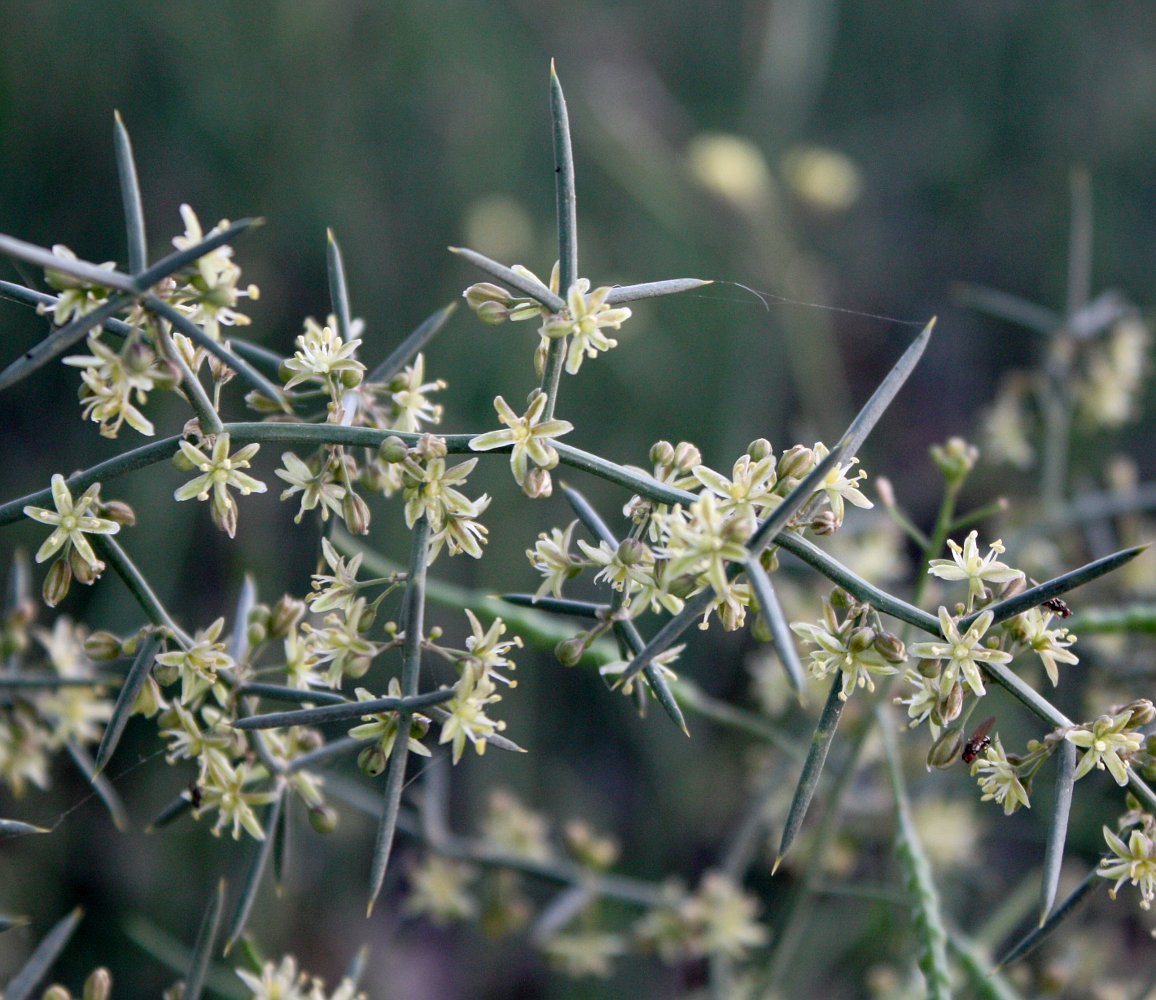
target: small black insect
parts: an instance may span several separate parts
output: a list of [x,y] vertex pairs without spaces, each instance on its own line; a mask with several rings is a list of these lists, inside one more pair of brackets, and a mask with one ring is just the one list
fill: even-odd
[[1049,610],[1061,618],[1066,619],[1072,615],[1072,611],[1065,601],[1058,597],[1052,597],[1042,602],[1041,606]]
[[194,809],[200,809],[203,801],[202,790],[198,783],[194,781],[187,787],[188,798]]
[[990,731],[995,721],[995,717],[993,716],[982,721],[966,742],[961,755],[964,764],[971,764],[991,743]]

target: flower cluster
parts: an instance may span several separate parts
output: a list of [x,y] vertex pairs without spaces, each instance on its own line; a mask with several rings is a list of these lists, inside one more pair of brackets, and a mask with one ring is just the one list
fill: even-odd
[[85,650],[87,629],[63,615],[57,618],[51,630],[31,625],[31,615],[22,612],[21,621],[10,620],[9,628],[17,627],[41,647],[43,666],[63,683],[9,695],[0,706],[0,785],[7,786],[15,797],[22,797],[30,784],[42,789],[48,788],[52,755],[66,747],[79,749],[95,747],[103,736],[103,729],[112,712],[112,703],[107,694],[107,682],[95,677],[95,665]]
[[[196,373],[208,355],[181,333],[173,334],[151,314],[134,304],[127,309],[128,320],[94,325],[87,337],[88,354],[67,356],[63,363],[81,369],[80,399],[84,417],[99,424],[101,436],[116,438],[124,424],[149,437],[156,429],[142,411],[152,391],[169,391],[178,384],[180,362]],[[249,318],[237,310],[239,299],[259,297],[256,285],[240,286],[241,271],[232,258],[232,247],[223,243],[153,288],[153,293],[201,329],[210,340],[221,341],[221,326],[248,325]],[[59,293],[54,302],[38,306],[39,312],[52,314],[54,323],[63,326],[108,303],[112,289],[51,267],[45,271],[46,282]],[[230,223],[224,219],[206,235],[193,209],[185,203],[179,207],[186,233],[171,240],[178,250],[186,250],[227,229]],[[75,253],[59,244],[52,252],[64,262],[76,261]],[[222,365],[215,373],[220,382],[226,381],[232,374]],[[114,272],[115,262],[106,262],[98,266]]]
[[840,592],[837,596],[846,613],[841,621],[831,598],[825,600],[823,606],[823,625],[793,622],[791,629],[807,643],[816,647],[807,659],[810,676],[820,679],[842,672],[841,699],[845,701],[858,686],[874,692],[874,677],[896,674],[907,658],[903,643],[893,634],[883,630],[877,614],[870,607],[853,602]]
[[323,980],[299,971],[296,958],[291,955],[285,955],[278,964],[271,961],[265,962],[258,973],[240,968],[236,973],[248,990],[248,1000],[367,1000],[367,994],[359,991],[350,979],[344,979],[332,993],[327,991]]
[[[545,359],[551,341],[566,340],[566,372],[577,375],[585,358],[592,358],[617,346],[617,341],[607,336],[605,330],[618,330],[631,315],[629,307],[613,307],[606,301],[613,290],[610,286],[602,286],[591,291],[590,279],[578,278],[567,291],[565,308],[554,314],[536,298],[515,296],[503,287],[488,282],[471,285],[463,294],[472,310],[487,324],[496,325],[509,320],[516,322],[540,317],[539,342],[535,357],[539,378],[544,371]],[[558,296],[560,283],[559,266],[556,262],[548,286],[524,266],[516,265],[510,269],[527,281]]]

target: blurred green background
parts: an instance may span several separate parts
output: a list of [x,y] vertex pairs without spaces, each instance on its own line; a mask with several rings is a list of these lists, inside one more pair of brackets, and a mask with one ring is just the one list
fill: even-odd
[[[223,217],[263,216],[267,223],[236,246],[246,278],[262,288],[247,336],[288,353],[305,316],[328,313],[324,230],[332,226],[344,252],[354,313],[367,321],[362,354],[372,367],[407,331],[481,277],[445,249],[460,244],[547,275],[554,259],[553,170],[547,99],[548,61],[554,57],[569,103],[578,177],[580,271],[598,285],[695,275],[720,281],[700,293],[639,305],[615,352],[564,381],[559,413],[577,425],[568,442],[641,466],[654,439],[694,440],[708,464],[725,470],[752,437],[767,436],[779,451],[797,441],[833,440],[925,320],[940,316],[925,362],[861,455],[869,472],[889,475],[917,520],[931,517],[936,485],[925,450],[951,433],[970,434],[1002,371],[1037,357],[1033,336],[960,307],[952,288],[961,281],[991,285],[1063,310],[1072,168],[1089,170],[1094,199],[1093,291],[1112,286],[1146,307],[1156,286],[1156,16],[1150,3],[901,2],[886,4],[801,0],[714,5],[580,2],[81,3],[7,1],[0,36],[0,231],[43,245],[64,243],[87,260],[124,260],[123,225],[111,142],[115,108],[133,136],[154,258],[182,231],[177,206],[190,202],[207,228]],[[743,745],[700,724],[690,744],[657,716],[640,725],[593,677],[526,654],[521,687],[504,701],[510,734],[534,753],[467,763],[455,777],[464,825],[492,783],[512,784],[535,808],[588,816],[623,839],[625,871],[694,880],[733,818],[741,781]],[[141,844],[140,826],[182,783],[153,760],[121,780],[138,828],[121,836],[91,803],[66,818],[51,846],[13,848],[0,907],[34,914],[39,929],[80,900],[101,923],[81,932],[75,966],[111,961],[125,996],[148,994],[158,975],[105,913],[139,913],[186,941],[217,872],[238,870],[238,853],[191,828]],[[297,950],[306,966],[334,981],[358,941],[371,942],[374,996],[596,996],[584,986],[569,995],[523,947],[413,926],[386,912],[367,924],[360,917],[371,827],[352,817],[329,845],[307,853],[297,889],[327,894],[292,910],[264,901],[262,946]],[[127,537],[159,589],[188,627],[230,612],[244,568],[256,572],[263,598],[306,591],[317,539],[271,494],[242,501],[237,544],[213,531],[205,511],[162,507],[182,477],[160,466],[105,491],[135,503],[142,523]],[[19,496],[122,448],[77,419],[75,373],[51,367],[0,397],[3,497]],[[520,400],[533,385],[530,325],[486,329],[462,308],[427,352],[427,375],[448,380],[446,430],[478,430],[493,424],[492,397]],[[481,565],[439,560],[439,575],[492,592],[536,587],[522,554],[537,532],[570,519],[561,497],[527,508],[498,462],[485,464],[471,484],[492,494],[490,556]],[[744,697],[743,641],[730,635],[690,672],[714,694]],[[99,625],[131,627],[135,612],[113,580],[65,608]],[[0,301],[2,362],[43,337],[45,323],[21,307]],[[680,973],[645,966],[604,995],[665,996],[681,988]],[[83,797],[83,788],[63,774],[56,792],[13,807],[48,821]],[[375,507],[374,543],[395,556],[406,549],[397,505]],[[1151,469],[1151,424],[1141,423],[1119,444]],[[576,483],[612,518],[626,497],[597,481]],[[1095,480],[1104,442],[1090,437],[1076,470]],[[6,528],[0,548],[38,544],[35,528]],[[729,282],[846,312],[760,300]],[[0,938],[0,975],[28,942]],[[173,433],[185,417],[172,408],[156,415],[160,433]],[[984,497],[1031,483],[1001,474]],[[275,454],[256,463],[270,481]],[[226,415],[244,418],[237,392]]]

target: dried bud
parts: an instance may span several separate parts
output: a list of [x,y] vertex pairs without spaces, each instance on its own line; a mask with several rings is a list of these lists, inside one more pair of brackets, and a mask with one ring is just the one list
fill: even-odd
[[673,446],[668,441],[660,440],[651,447],[649,454],[649,458],[652,466],[661,469],[668,469],[674,464],[675,456],[675,451]]
[[947,725],[954,721],[961,713],[963,702],[963,689],[960,683],[956,682],[945,696],[941,697],[931,712],[931,720],[938,725]]
[[907,659],[907,654],[905,645],[901,639],[893,633],[885,631],[878,634],[875,639],[874,648],[887,662],[898,665],[905,663]]
[[687,473],[703,462],[700,450],[690,442],[681,442],[675,447],[674,460],[674,465],[678,472]]
[[368,534],[371,516],[367,503],[355,492],[350,490],[345,493],[342,503],[342,517],[351,533],[362,535]]
[[586,641],[584,636],[580,635],[559,642],[555,648],[555,656],[563,666],[574,666],[579,663],[586,650]]
[[384,771],[388,757],[380,745],[376,743],[362,749],[359,754],[357,760],[358,768],[367,776],[372,778],[380,775]]
[[427,433],[422,435],[415,447],[415,457],[420,461],[427,461],[433,459],[446,457],[448,453],[448,447],[444,438],[434,434]]
[[83,558],[75,547],[70,547],[68,551],[68,560],[75,580],[85,586],[91,586],[99,577],[105,566],[103,562],[98,560],[95,567],[90,564]]
[[777,476],[780,481],[791,478],[796,479],[801,479],[809,472],[814,465],[814,453],[811,449],[800,444],[788,449],[779,459],[777,469]]
[[773,454],[773,448],[771,442],[765,438],[754,439],[748,446],[746,453],[754,462],[758,462]]
[[59,558],[54,561],[47,574],[42,586],[42,596],[45,604],[52,608],[58,605],[67,595],[70,589],[73,575],[69,562],[66,558]]
[[1021,575],[1009,581],[1000,589],[999,600],[1005,600],[1014,596],[1022,592],[1026,587],[1026,577]]
[[536,499],[548,497],[552,494],[552,479],[549,471],[543,468],[533,468],[527,474],[523,487],[524,494],[531,499]]
[[123,655],[121,641],[112,633],[105,630],[99,630],[86,637],[83,644],[86,655],[95,661],[109,661],[117,659]]
[[117,500],[112,500],[101,505],[101,516],[113,521],[121,526],[130,527],[136,524],[136,517],[132,507],[123,501]]
[[817,536],[831,536],[837,531],[841,524],[840,520],[833,510],[828,509],[820,512],[811,519],[808,526]]
[[236,533],[237,519],[237,506],[230,496],[218,504],[216,494],[214,494],[210,507],[211,519],[216,526],[227,533],[230,538],[234,538]]
[[84,984],[82,996],[83,1000],[108,1000],[111,994],[112,979],[108,969],[102,967],[95,970],[89,975]]
[[933,679],[939,676],[942,670],[942,660],[920,659],[917,665],[918,672],[924,679]]
[[287,595],[283,595],[274,604],[271,610],[268,627],[270,636],[275,639],[287,637],[296,625],[301,621],[304,616],[306,608],[305,602]]
[[964,742],[964,735],[960,729],[954,728],[943,731],[927,753],[927,768],[945,768],[951,765],[959,755]]

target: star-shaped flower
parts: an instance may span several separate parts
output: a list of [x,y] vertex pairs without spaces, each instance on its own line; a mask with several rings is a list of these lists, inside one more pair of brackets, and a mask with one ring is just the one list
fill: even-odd
[[98,558],[84,535],[88,533],[103,534],[117,534],[121,526],[112,520],[91,515],[87,512],[99,500],[100,484],[94,483],[74,502],[63,475],[53,474],[51,488],[55,511],[29,505],[22,510],[25,515],[37,521],[54,526],[54,530],[36,553],[35,561],[40,564],[62,549],[67,553],[69,546],[97,573],[104,569],[104,563]]
[[1104,715],[1095,720],[1090,727],[1082,726],[1074,728],[1064,735],[1068,741],[1085,750],[1077,766],[1074,777],[1078,779],[1089,773],[1092,768],[1107,769],[1119,786],[1128,784],[1128,764],[1130,756],[1143,746],[1143,737],[1134,731],[1129,731],[1128,727],[1132,714],[1130,708],[1113,715]]
[[1109,890],[1113,900],[1121,884],[1127,880],[1141,889],[1141,908],[1148,910],[1156,893],[1156,849],[1150,836],[1140,830],[1132,830],[1127,843],[1104,825],[1103,834],[1115,857],[1107,857],[1101,860],[1096,873],[1105,879],[1115,879],[1115,885]]
[[596,357],[599,352],[611,350],[618,342],[602,333],[604,328],[618,329],[631,314],[631,309],[623,307],[614,308],[606,305],[605,300],[611,291],[611,286],[602,286],[590,292],[590,279],[580,278],[570,286],[567,296],[567,308],[562,313],[545,320],[540,331],[544,338],[553,339],[567,336],[571,337],[567,352],[566,371],[572,375],[578,372],[585,357]]
[[237,512],[236,503],[226,487],[231,486],[243,495],[266,492],[266,485],[240,470],[250,467],[248,462],[260,448],[255,442],[245,446],[233,455],[229,456],[230,438],[229,433],[222,433],[215,438],[210,455],[186,441],[180,441],[180,455],[202,473],[175,491],[174,497],[178,502],[194,498],[202,501],[211,499],[211,510],[214,522],[233,538],[235,534]]
[[966,632],[961,635],[958,624],[942,605],[937,612],[944,641],[917,643],[909,647],[909,652],[914,656],[927,659],[941,659],[947,661],[939,679],[940,693],[945,695],[960,676],[977,696],[983,696],[985,692],[979,665],[983,663],[1006,663],[1012,659],[1012,655],[1001,650],[987,648],[980,644],[983,636],[991,626],[994,616],[990,610],[983,612]]
[[508,428],[484,433],[470,440],[470,449],[477,451],[486,451],[512,444],[511,468],[517,481],[524,486],[528,475],[530,463],[547,470],[555,467],[559,461],[557,451],[550,445],[550,440],[565,434],[574,428],[570,422],[558,419],[542,420],[547,402],[545,393],[538,391],[532,396],[526,415],[519,417],[500,395],[494,403],[500,421]]
[[995,556],[1006,551],[999,539],[990,544],[987,556],[980,557],[977,544],[978,531],[973,530],[967,536],[962,548],[953,539],[947,542],[953,556],[952,560],[936,559],[929,561],[928,574],[950,581],[968,580],[969,589],[969,603],[984,593],[985,582],[1006,583],[1023,578],[1023,572],[996,560]]

